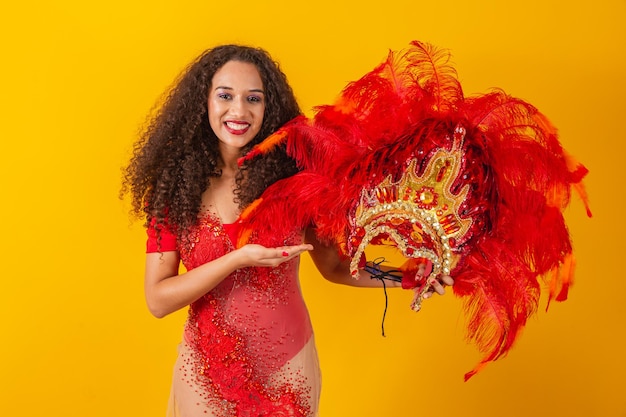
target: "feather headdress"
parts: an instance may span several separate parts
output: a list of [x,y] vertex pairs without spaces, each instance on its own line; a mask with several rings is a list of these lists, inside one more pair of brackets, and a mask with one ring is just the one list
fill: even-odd
[[[566,154],[558,140],[556,128],[535,107],[500,90],[465,98],[448,52],[414,40],[405,51],[389,53],[387,60],[357,81],[347,85],[334,105],[318,106],[312,119],[296,118],[244,157],[255,158],[284,142],[288,152],[298,163],[302,171],[269,187],[240,217],[244,232],[239,241],[241,245],[252,236],[281,237],[295,229],[315,226],[318,239],[337,246],[343,256],[350,259],[353,276],[358,279],[358,264],[365,247],[370,244],[393,244],[408,258],[404,274],[415,274],[415,259],[429,259],[434,266],[431,275],[450,274],[455,280],[454,293],[464,299],[468,325],[468,336],[485,356],[475,369],[466,374],[466,380],[487,364],[507,354],[529,317],[537,310],[542,278],[549,286],[549,300],[564,300],[573,276],[572,244],[561,212],[568,205],[572,186],[587,204],[581,182],[588,171]],[[419,291],[424,292],[428,289],[424,278]]]

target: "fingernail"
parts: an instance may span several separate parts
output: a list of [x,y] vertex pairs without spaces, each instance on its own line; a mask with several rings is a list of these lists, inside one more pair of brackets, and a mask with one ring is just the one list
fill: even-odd
[[285,257],[289,256],[288,252],[284,251],[283,250],[282,255]]

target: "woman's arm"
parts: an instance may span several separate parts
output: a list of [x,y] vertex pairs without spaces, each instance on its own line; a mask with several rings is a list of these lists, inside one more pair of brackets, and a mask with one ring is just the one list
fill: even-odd
[[[372,274],[362,269],[359,272],[359,279],[354,279],[350,273],[350,259],[342,260],[339,255],[337,248],[333,246],[327,246],[321,243],[317,238],[313,229],[308,228],[306,232],[305,237],[305,242],[309,243],[314,247],[310,252],[312,260],[323,277],[328,280],[335,283],[359,287],[382,287],[383,283],[378,279],[372,279]],[[441,295],[445,294],[444,285],[453,285],[454,282],[450,276],[443,276],[440,281],[436,279],[432,279],[430,283],[435,292]],[[395,281],[385,280],[385,286],[390,287],[400,287],[401,283]],[[398,269],[381,265],[377,268],[384,271],[396,270]],[[426,297],[430,296],[430,293],[426,293]]]
[[180,259],[177,251],[169,251],[161,253],[147,253],[146,260],[144,287],[146,300],[149,310],[154,316],[161,318],[192,303],[213,289],[235,270],[245,267],[257,266],[268,267],[275,267],[284,262],[298,256],[303,252],[312,249],[311,245],[301,245],[272,248],[249,244],[182,274],[178,274]]
[[[376,279],[371,279],[371,274],[363,270],[359,270],[359,279],[355,279],[351,276],[350,271],[349,259],[343,260],[340,257],[337,248],[333,246],[327,246],[320,242],[315,234],[314,229],[308,228],[305,234],[305,241],[313,246],[313,250],[309,252],[316,267],[323,277],[328,280],[335,283],[359,287],[382,287],[382,283]],[[390,281],[385,285],[392,287],[400,286],[399,282]],[[381,270],[386,268],[381,266]]]

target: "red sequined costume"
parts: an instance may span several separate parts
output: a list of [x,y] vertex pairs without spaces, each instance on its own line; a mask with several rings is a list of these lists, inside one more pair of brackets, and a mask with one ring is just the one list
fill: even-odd
[[[235,271],[214,289],[191,305],[174,373],[168,416],[174,417],[207,416],[223,417],[232,416],[317,416],[320,387],[320,372],[310,319],[299,288],[298,275],[299,260],[295,258],[275,268],[246,268]],[[236,226],[222,224],[217,216],[207,213],[190,233],[188,243],[177,242],[173,234],[163,229],[158,247],[155,228],[148,228],[147,252],[178,250],[185,267],[189,270],[215,259],[233,250],[233,241],[237,233]],[[302,242],[302,233],[295,232],[280,242],[259,242],[268,245],[294,245]]]

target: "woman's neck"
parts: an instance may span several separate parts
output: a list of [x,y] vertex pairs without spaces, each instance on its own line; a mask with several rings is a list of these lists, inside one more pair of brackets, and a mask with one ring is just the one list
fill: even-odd
[[220,168],[221,173],[220,177],[225,180],[230,179],[234,180],[239,170],[239,168],[236,162],[234,164],[232,163],[227,164],[222,162],[218,166],[219,170]]
[[220,159],[218,168],[220,168],[223,172],[228,171],[234,175],[239,169],[238,161],[241,156],[241,150],[225,147],[221,147],[220,152]]

